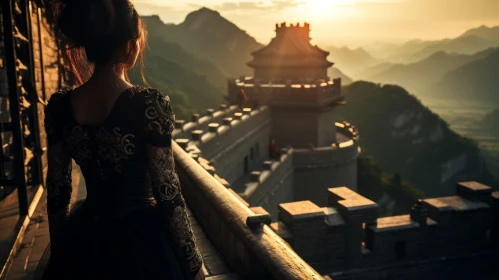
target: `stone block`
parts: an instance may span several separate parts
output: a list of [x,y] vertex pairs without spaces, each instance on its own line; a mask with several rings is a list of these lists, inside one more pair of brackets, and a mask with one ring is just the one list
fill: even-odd
[[491,204],[492,202],[492,188],[488,186],[481,184],[477,182],[461,182],[457,184],[457,195],[470,200],[475,201],[482,201]]
[[191,121],[195,123],[197,123],[199,121],[200,117],[200,115],[198,114],[193,114],[191,117]]
[[230,126],[231,126],[231,124],[233,120],[231,117],[226,117],[225,119],[224,117],[222,121],[223,125]]
[[271,171],[273,162],[271,161],[265,161],[263,165],[263,169],[269,171]]
[[198,155],[200,154],[196,154],[192,153],[190,154],[191,158],[192,158],[197,161],[198,161],[200,156]]
[[203,134],[204,134],[203,130],[194,130],[193,132],[192,130],[192,134],[191,137],[193,141],[200,141]]
[[342,216],[348,221],[364,222],[370,224],[375,224],[377,217],[377,204],[374,202],[362,196],[350,189],[346,187],[339,187],[337,188],[332,188],[328,189],[329,193],[328,200],[328,206],[334,207],[338,209]]
[[234,119],[238,120],[242,120],[241,119],[243,115],[241,112],[238,112],[234,114]]
[[259,183],[260,182],[260,178],[261,172],[259,171],[254,171],[250,173],[250,180],[251,182],[255,182]]
[[213,116],[213,115],[215,111],[214,109],[207,109],[206,112],[206,116]]
[[187,147],[189,142],[191,141],[188,139],[182,138],[178,138],[180,139],[176,139],[175,141],[182,149],[186,150]]
[[228,109],[228,108],[227,104],[220,104],[219,109],[222,111],[224,111]]
[[221,125],[217,123],[210,123],[208,126],[208,128],[209,132],[216,133],[217,133],[219,126]]
[[252,110],[250,109],[252,108],[243,108],[243,112],[242,110],[243,115],[250,115]]
[[176,120],[175,123],[175,129],[182,129],[185,123],[185,121],[183,120]]
[[310,201],[300,201],[298,202],[284,203],[279,205],[279,220],[283,222],[293,233],[296,231],[307,231],[313,233],[317,226],[321,225],[324,226],[324,219],[325,215],[321,208],[315,204]]

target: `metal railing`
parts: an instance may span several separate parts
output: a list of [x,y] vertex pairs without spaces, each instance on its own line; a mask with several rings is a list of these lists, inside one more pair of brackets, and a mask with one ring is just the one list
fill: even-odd
[[[40,112],[46,104],[43,56],[44,50],[42,31],[45,27],[42,23],[43,1],[27,0],[1,0],[0,5],[1,14],[0,55],[1,62],[0,69],[0,105],[2,106],[0,124],[0,187],[7,192],[0,194],[0,206],[4,195],[11,197],[17,193],[18,218],[16,222],[12,224],[12,232],[4,247],[0,248],[0,279],[4,274],[10,261],[21,243],[24,231],[29,223],[30,217],[43,191],[44,152],[46,148],[40,138],[44,137],[42,123],[39,117],[44,115]],[[37,77],[37,67],[40,72]]]

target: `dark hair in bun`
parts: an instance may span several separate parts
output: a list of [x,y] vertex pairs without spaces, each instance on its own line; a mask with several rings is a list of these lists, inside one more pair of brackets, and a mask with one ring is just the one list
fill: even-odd
[[142,76],[143,78],[143,53],[146,43],[147,32],[145,26],[131,2],[127,0],[56,0],[52,3],[55,20],[56,36],[64,53],[65,62],[71,69],[77,83],[81,84],[90,78],[92,71],[92,65],[108,63],[116,50],[128,42],[139,43],[140,49],[140,60]]

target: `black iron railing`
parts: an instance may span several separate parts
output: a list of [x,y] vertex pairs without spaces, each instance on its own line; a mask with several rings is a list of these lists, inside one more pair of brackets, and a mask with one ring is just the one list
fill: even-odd
[[18,217],[17,222],[13,223],[11,236],[5,242],[8,246],[0,246],[0,279],[10,259],[15,252],[17,244],[30,219],[30,214],[36,206],[37,200],[43,191],[44,173],[46,162],[43,122],[43,110],[47,100],[45,72],[47,68],[44,62],[46,38],[51,33],[46,31],[46,21],[43,16],[44,8],[43,0],[1,0],[0,5],[0,152],[0,213],[4,200],[13,201],[17,195]]

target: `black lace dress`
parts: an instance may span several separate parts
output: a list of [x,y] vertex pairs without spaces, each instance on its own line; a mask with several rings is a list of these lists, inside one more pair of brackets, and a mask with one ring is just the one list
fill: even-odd
[[[48,141],[47,204],[51,241],[51,257],[45,279],[192,279],[202,267],[202,260],[187,217],[185,202],[181,193],[179,181],[174,168],[171,133],[173,129],[174,117],[168,97],[155,89],[133,87],[121,93],[107,119],[101,125],[79,125],[73,117],[70,100],[72,90],[66,89],[52,95],[45,111],[45,125]],[[71,195],[71,158],[80,166],[87,187],[87,199],[70,216],[68,211]]]

